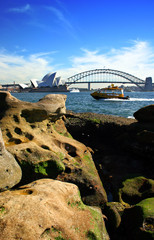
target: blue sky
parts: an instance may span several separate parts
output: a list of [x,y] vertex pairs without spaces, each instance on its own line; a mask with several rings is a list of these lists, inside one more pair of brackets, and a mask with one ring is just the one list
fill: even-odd
[[64,79],[82,71],[98,68],[107,68],[125,71],[143,79],[149,76],[154,77],[154,0],[28,0],[1,0],[0,5],[0,84],[5,83],[12,83],[14,80],[17,83],[27,83],[32,78],[42,79],[45,74],[49,72],[57,72],[57,76],[61,76]]

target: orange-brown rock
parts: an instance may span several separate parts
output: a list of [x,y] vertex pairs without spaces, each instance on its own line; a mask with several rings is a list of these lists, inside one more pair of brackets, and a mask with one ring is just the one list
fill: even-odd
[[106,231],[102,214],[99,208],[90,207],[83,204],[81,200],[77,186],[73,184],[61,182],[56,180],[46,179],[41,179],[24,186],[17,190],[0,193],[0,240],[13,240],[17,239],[28,240],[33,240],[62,239],[81,240],[87,239],[108,240],[109,237]]
[[16,159],[19,163],[22,169],[23,175],[21,184],[25,184],[37,179],[46,177],[51,178],[56,178],[59,180],[70,182],[77,184],[80,189],[82,197],[86,204],[99,205],[107,201],[107,197],[94,164],[90,151],[85,145],[72,138],[65,126],[63,119],[63,114],[65,111],[65,103],[66,97],[65,95],[53,94],[48,95],[36,103],[23,102],[15,98],[6,92],[0,92],[0,126],[2,130],[4,141],[8,151],[13,154]]

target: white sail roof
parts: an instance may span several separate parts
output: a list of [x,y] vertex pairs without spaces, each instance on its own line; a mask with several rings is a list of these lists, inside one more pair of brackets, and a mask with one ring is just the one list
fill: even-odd
[[32,79],[30,80],[32,87],[37,88],[38,86],[38,82],[37,81],[39,80],[36,79]]
[[55,85],[57,86],[62,85],[61,78],[62,77],[56,77],[55,80]]
[[49,73],[43,77],[42,81],[39,83],[38,82],[38,87],[53,87],[54,85],[54,83],[56,72],[54,73]]
[[28,85],[21,83],[18,85],[23,89],[28,88]]

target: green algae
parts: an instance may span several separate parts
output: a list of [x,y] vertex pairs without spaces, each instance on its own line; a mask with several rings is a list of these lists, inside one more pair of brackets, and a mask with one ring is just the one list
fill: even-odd
[[36,164],[34,167],[34,169],[35,173],[39,173],[43,175],[47,175],[46,176],[48,175],[46,171],[48,166],[48,162],[41,162],[43,163]]
[[146,199],[141,201],[140,203],[136,204],[136,206],[141,207],[143,214],[143,218],[147,218],[151,217],[154,218],[154,198],[148,198]]
[[[56,228],[52,226],[51,231],[52,232],[56,233],[59,235],[53,238],[56,240],[66,240],[66,239],[62,237],[62,231],[61,231]],[[68,240],[69,240],[69,239],[68,238]]]
[[92,119],[90,118],[89,120],[94,123],[96,124],[100,124],[101,122],[101,120],[99,119],[95,119],[97,118]]
[[[81,199],[80,192],[78,192],[78,195],[72,200],[68,201],[68,205],[73,208],[77,208],[80,211],[88,211],[90,215],[89,214],[90,219],[89,219],[91,227],[85,233],[85,239],[92,240],[97,240],[108,239],[107,236],[107,234],[103,220],[101,210],[94,207],[88,206],[83,203]],[[81,231],[78,227],[77,230],[76,228],[77,232]]]
[[40,174],[41,174],[45,176],[54,176],[56,172],[56,174],[58,174],[64,171],[65,169],[64,165],[63,164],[63,163],[56,161],[44,161],[46,162],[41,162],[37,164],[34,165],[34,172]]
[[59,157],[62,162],[65,158],[65,157],[64,153],[60,152],[57,153],[58,157],[58,159]]
[[4,207],[0,207],[0,214],[4,214],[5,210],[5,208]]
[[68,132],[66,132],[68,131],[64,129],[60,131],[61,130],[57,130],[56,123],[53,123],[52,125],[54,130],[59,134],[65,137],[67,137],[73,139],[72,135]]
[[97,240],[108,239],[107,237],[107,233],[103,220],[101,210],[100,212],[97,208],[93,207],[87,206],[90,212],[92,217],[91,222],[91,229],[89,229],[86,233],[86,237],[90,240]]
[[119,198],[121,202],[124,202],[129,204],[132,205],[139,203],[141,200],[154,196],[153,190],[154,186],[154,180],[145,178],[146,177],[138,176],[140,177],[130,178],[132,179],[127,179],[122,183],[123,187],[120,189],[119,190]]
[[55,240],[66,240],[66,239],[60,236],[56,237],[55,236]]
[[[67,239],[62,237],[63,234],[62,231],[61,231],[53,226],[51,228],[47,228],[43,233],[41,236],[42,239],[43,237],[43,240],[45,236],[45,239],[49,240],[55,239],[56,240],[70,240],[72,239]],[[55,233],[53,234],[57,236],[53,236],[52,237],[52,233]]]
[[93,161],[89,153],[85,153],[83,157],[83,159],[85,163],[85,164],[88,168],[88,172],[93,175],[96,175],[96,169]]
[[73,198],[74,199],[69,200],[67,204],[69,204],[67,205],[72,207],[72,208],[76,207],[80,210],[85,210],[86,209],[86,205],[82,202],[81,198],[80,191],[78,191],[78,195]]
[[53,178],[53,179],[57,177],[57,175],[64,171],[65,171],[65,167],[63,163],[59,160],[59,161],[54,160],[50,160],[48,161],[40,162],[36,164],[33,163],[29,161],[22,161],[19,163],[22,170],[22,178],[21,183],[23,184],[27,183],[31,181],[33,181],[40,178],[45,177]]
[[69,204],[72,208],[76,207],[81,210],[84,210],[85,208],[84,204],[80,201],[68,201],[68,206]]

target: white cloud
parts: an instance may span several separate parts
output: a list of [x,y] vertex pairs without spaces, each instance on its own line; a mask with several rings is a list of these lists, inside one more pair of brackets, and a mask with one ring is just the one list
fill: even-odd
[[[53,67],[49,64],[52,62],[52,58],[48,56],[52,53],[48,52],[50,53],[40,53],[30,55],[26,57],[19,55],[13,55],[3,51],[1,52],[0,53],[0,71],[1,75],[0,80],[0,84],[11,83],[15,81],[17,83],[28,83],[31,78],[38,78],[40,81],[44,75],[48,72],[53,70]],[[46,58],[47,55],[47,60]]]
[[118,70],[130,73],[131,74],[142,79],[144,79],[149,76],[153,77],[154,79],[154,47],[150,46],[148,42],[144,41],[133,41],[131,46],[129,47],[123,47],[119,49],[114,49],[114,48],[109,51],[105,53],[101,53],[100,51],[96,50],[97,51],[92,51],[85,49],[81,49],[82,53],[81,56],[74,56],[70,58],[71,63],[72,67],[66,70],[60,70],[68,77],[74,74],[88,70],[95,69],[101,69],[105,68]]
[[142,79],[150,76],[154,79],[154,49],[148,42],[144,41],[136,41],[132,42],[130,47],[123,47],[119,49],[112,48],[109,52],[103,53],[97,50],[96,51],[92,51],[85,49],[81,49],[81,55],[77,56],[68,57],[68,64],[72,66],[61,69],[61,62],[55,62],[53,56],[57,52],[43,52],[32,54],[27,57],[23,55],[15,54],[14,55],[7,53],[3,48],[0,52],[0,84],[5,83],[12,83],[14,80],[18,83],[27,83],[32,78],[36,78],[41,80],[43,76],[49,72],[53,71],[57,71],[57,76],[60,76],[64,79],[73,75],[87,70],[107,68],[112,69],[123,71],[131,74]]
[[30,4],[26,4],[25,6],[13,8],[9,8],[8,11],[11,12],[20,13],[24,13],[30,10],[31,10]]

